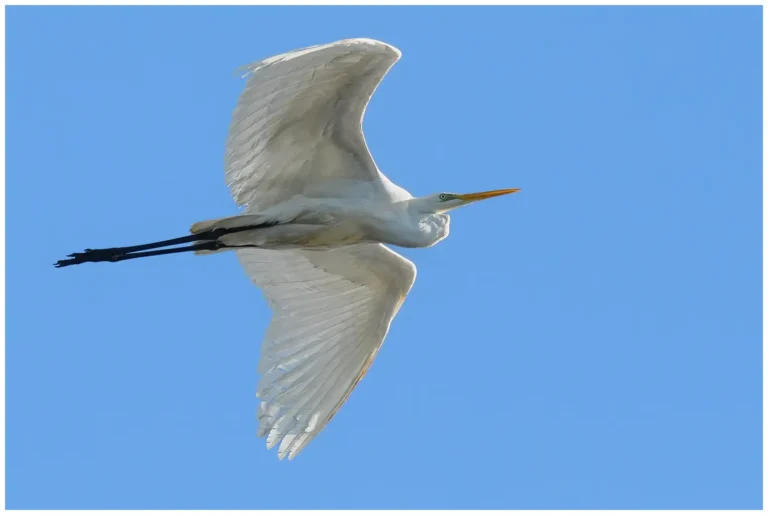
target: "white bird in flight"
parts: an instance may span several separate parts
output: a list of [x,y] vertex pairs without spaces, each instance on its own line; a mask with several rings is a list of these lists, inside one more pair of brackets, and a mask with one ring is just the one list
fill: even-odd
[[278,457],[292,459],[324,428],[368,370],[416,276],[415,265],[383,244],[405,247],[430,247],[449,235],[449,211],[473,202],[515,192],[517,188],[462,194],[444,192],[416,198],[381,174],[366,146],[362,126],[365,109],[376,87],[402,53],[384,42],[367,39],[350,39],[324,45],[309,47],[259,61],[246,67],[247,84],[235,108],[226,144],[225,179],[237,204],[246,208],[243,214],[193,224],[189,236],[136,246],[85,250],[55,264],[60,267],[88,262],[110,262],[187,251],[205,254],[233,249],[254,284],[262,290],[273,312],[262,346],[258,370],[258,436],[265,436],[268,450],[278,444]]

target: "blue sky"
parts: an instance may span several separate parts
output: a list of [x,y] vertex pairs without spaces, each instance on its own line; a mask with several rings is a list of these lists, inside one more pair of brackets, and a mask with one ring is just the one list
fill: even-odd
[[[758,508],[762,506],[761,201],[761,8],[41,8],[7,9],[7,201],[6,492],[8,508]],[[232,75],[238,66],[288,50],[349,37],[372,37],[398,46],[404,54],[375,94],[365,121],[367,139],[379,166],[392,180],[418,195],[522,186],[523,193],[464,208],[453,215],[451,237],[434,248],[402,251],[419,268],[419,276],[370,372],[326,429],[293,462],[280,462],[255,435],[258,346],[270,316],[264,301],[230,254],[202,257],[187,255],[55,269],[50,264],[82,248],[127,245],[183,235],[192,222],[236,213],[223,181],[223,145],[232,109],[244,84]]]

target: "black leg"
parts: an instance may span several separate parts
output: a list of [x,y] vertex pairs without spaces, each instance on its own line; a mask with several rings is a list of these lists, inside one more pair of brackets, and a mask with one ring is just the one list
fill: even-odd
[[[97,249],[85,249],[84,253],[80,253],[70,254],[69,257],[77,257],[83,254],[91,255],[93,261],[109,261],[110,256],[142,251],[163,247],[206,240],[214,240],[228,233],[223,229],[219,229],[177,238],[133,246]],[[98,260],[98,255],[104,258]]]
[[[222,236],[233,233],[260,229],[275,226],[278,222],[266,222],[268,223],[232,228],[226,228],[216,229],[182,237],[135,246],[98,249],[86,249],[81,253],[68,254],[69,259],[59,261],[53,266],[61,267],[88,262],[115,262],[135,258],[197,250],[216,250],[224,246],[215,241]],[[148,250],[191,242],[205,242],[195,245],[155,252],[143,252]],[[215,243],[215,248],[208,248]]]
[[130,253],[124,254],[111,254],[92,251],[89,253],[79,253],[71,255],[72,259],[58,261],[54,266],[58,268],[88,262],[115,262],[132,259],[177,253],[201,250],[217,250],[225,246],[215,241],[210,241],[203,243],[182,247]]

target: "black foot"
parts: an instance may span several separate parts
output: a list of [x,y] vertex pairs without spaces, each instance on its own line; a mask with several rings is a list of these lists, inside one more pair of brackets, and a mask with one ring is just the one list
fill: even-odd
[[72,259],[60,260],[53,265],[58,268],[88,262],[115,262],[120,260],[123,255],[124,254],[117,249],[85,249],[85,251],[81,253],[74,253],[67,256]]

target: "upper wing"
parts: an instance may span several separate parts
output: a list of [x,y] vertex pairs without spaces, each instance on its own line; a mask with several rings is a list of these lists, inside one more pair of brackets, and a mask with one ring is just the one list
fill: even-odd
[[401,55],[399,50],[382,42],[366,39],[352,39],[290,52],[246,66],[250,77],[234,111],[226,146],[225,168],[226,180],[237,203],[248,206],[249,210],[261,210],[308,190],[319,181],[334,179],[351,179],[371,182],[384,192],[382,178],[367,148],[362,129],[364,111],[373,92],[385,74]]
[[286,455],[291,459],[324,427],[346,399],[367,370],[384,340],[390,324],[415,280],[416,268],[411,262],[381,244],[360,244],[327,251],[240,249],[236,251],[243,266],[254,283],[262,289],[273,311],[273,316],[264,340],[258,371],[263,374],[256,393],[262,400],[259,410],[259,436],[267,435],[267,449],[279,442],[278,455],[281,459]]

